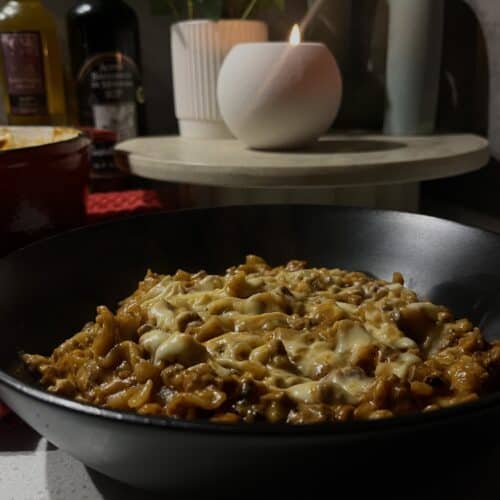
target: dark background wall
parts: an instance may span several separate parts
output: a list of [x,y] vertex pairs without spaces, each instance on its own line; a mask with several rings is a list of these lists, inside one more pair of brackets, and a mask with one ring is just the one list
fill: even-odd
[[[489,166],[478,173],[442,181],[426,183],[423,190],[424,197],[447,200],[500,215],[500,200],[497,194],[500,178],[500,2],[489,0],[446,0],[446,14],[444,48],[439,111],[437,124],[440,131],[465,131],[488,135],[491,144],[492,160]],[[346,91],[342,110],[335,126],[339,128],[380,128],[383,114],[383,80],[385,65],[387,6],[386,0],[326,0],[318,18],[307,32],[308,38],[324,41],[336,55],[343,71]],[[176,133],[176,124],[173,107],[170,60],[169,19],[164,16],[152,16],[149,0],[126,0],[138,13],[141,31],[145,89],[147,99],[148,129],[151,134]],[[293,23],[301,19],[307,9],[308,0],[287,0],[287,12],[268,15],[272,39],[284,39]],[[66,12],[77,0],[44,0],[56,15],[59,22],[61,37],[65,37],[64,17]]]
[[[448,55],[443,75],[443,112],[440,116],[440,127],[484,130],[488,127],[491,134],[493,154],[500,159],[500,91],[488,94],[488,88],[500,89],[500,2],[488,0],[447,0],[446,5],[448,14],[445,35],[445,50]],[[356,74],[363,66],[362,56],[369,57],[378,77],[383,76],[384,66],[386,8],[381,8],[386,4],[385,0],[327,0],[324,4],[319,16],[306,35],[310,38],[319,39],[328,44],[337,57],[345,72]],[[144,75],[148,105],[149,128],[152,133],[171,131],[175,126],[173,110],[170,61],[169,20],[167,16],[152,16],[150,0],[126,0],[138,13],[141,31]],[[293,22],[301,19],[307,8],[307,0],[287,0],[285,13],[274,13],[267,16],[273,40],[285,38]],[[65,29],[64,17],[67,11],[77,0],[44,0],[47,6],[56,14],[64,47]],[[458,109],[453,109],[452,96],[455,82],[459,83]],[[481,34],[476,25],[475,12],[481,23],[484,41],[480,40]],[[489,97],[490,112],[485,111]],[[362,75],[357,74],[357,81],[363,80]],[[487,50],[481,50],[481,42]],[[489,76],[485,68],[489,64]]]
[[488,0],[446,0],[446,15],[444,35],[444,55],[441,81],[440,108],[438,124],[443,131],[463,131],[476,133],[487,136],[490,142],[491,160],[487,167],[478,172],[454,178],[424,183],[424,201],[430,202],[430,208],[436,209],[436,203],[448,203],[493,215],[498,218],[500,214],[500,198],[497,193],[500,186],[500,2]]

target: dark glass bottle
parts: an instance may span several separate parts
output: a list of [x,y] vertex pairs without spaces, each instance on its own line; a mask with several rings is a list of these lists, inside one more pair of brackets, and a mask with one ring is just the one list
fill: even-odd
[[[68,35],[80,125],[114,132],[117,142],[145,133],[144,96],[141,77],[140,44],[138,21],[134,10],[122,0],[90,0],[78,2],[69,12],[67,18]],[[113,173],[115,168],[112,159],[112,143],[108,149],[95,148],[93,159],[94,173]]]

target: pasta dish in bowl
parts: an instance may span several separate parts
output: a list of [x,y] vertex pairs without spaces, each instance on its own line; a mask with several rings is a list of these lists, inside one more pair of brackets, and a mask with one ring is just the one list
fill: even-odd
[[[321,206],[262,205],[178,211],[129,218],[79,229],[33,244],[0,260],[0,328],[4,332],[0,360],[0,399],[43,437],[90,468],[139,488],[163,490],[178,498],[262,498],[277,490],[288,498],[309,498],[343,486],[350,497],[371,496],[425,498],[431,491],[444,497],[475,499],[478,486],[495,467],[489,461],[500,417],[499,351],[500,329],[500,235],[417,214]],[[423,471],[415,482],[411,471]]]
[[204,419],[222,423],[259,422],[305,424],[365,419],[379,419],[420,411],[426,412],[472,400],[498,389],[500,381],[500,342],[488,343],[468,319],[455,319],[447,308],[421,299],[404,285],[403,277],[396,271],[391,282],[372,278],[365,274],[333,268],[309,268],[304,261],[293,260],[274,268],[257,256],[249,255],[244,263],[229,268],[224,275],[178,271],[171,276],[149,272],[133,294],[121,302],[115,315],[105,306],[98,307],[96,319],[55,349],[51,355],[23,354],[22,359],[31,370],[40,375],[40,383],[50,391],[79,401],[112,409],[191,420]]

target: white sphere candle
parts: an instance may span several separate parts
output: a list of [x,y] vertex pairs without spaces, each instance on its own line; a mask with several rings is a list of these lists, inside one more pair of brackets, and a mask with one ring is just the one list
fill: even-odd
[[323,43],[300,43],[298,27],[292,33],[290,43],[249,43],[236,45],[226,57],[219,74],[217,92],[220,111],[225,123],[233,134],[252,149],[290,149],[303,147],[313,142],[331,126],[339,110],[342,94],[342,80],[335,58]]

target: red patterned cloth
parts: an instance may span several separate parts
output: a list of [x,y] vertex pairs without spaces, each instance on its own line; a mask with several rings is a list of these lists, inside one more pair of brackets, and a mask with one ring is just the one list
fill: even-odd
[[89,223],[98,222],[113,218],[119,216],[151,212],[169,208],[161,199],[157,192],[153,190],[131,190],[127,191],[96,193],[89,194],[87,201],[87,218]]

